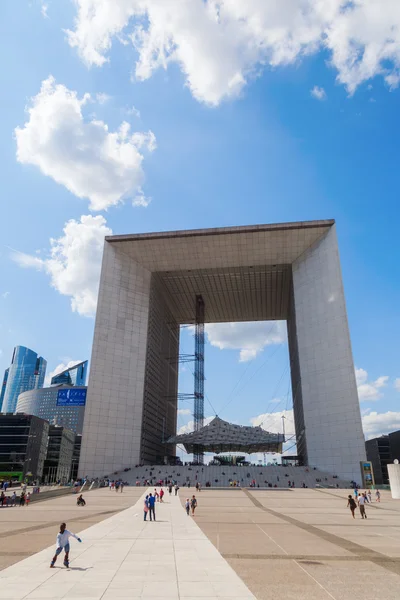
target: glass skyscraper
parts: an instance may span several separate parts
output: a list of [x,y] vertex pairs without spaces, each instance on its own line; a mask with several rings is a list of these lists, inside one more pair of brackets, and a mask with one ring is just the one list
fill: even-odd
[[8,367],[5,371],[2,384],[0,391],[0,412],[3,402],[5,393],[8,377],[9,372],[9,368]]
[[47,363],[47,361],[28,348],[22,346],[18,346],[14,348],[11,364],[8,370],[8,375],[3,396],[2,413],[14,413],[16,408],[19,394],[26,391],[43,387]]
[[80,362],[72,367],[68,368],[52,377],[50,385],[60,385],[81,386],[85,386],[86,384],[88,360]]

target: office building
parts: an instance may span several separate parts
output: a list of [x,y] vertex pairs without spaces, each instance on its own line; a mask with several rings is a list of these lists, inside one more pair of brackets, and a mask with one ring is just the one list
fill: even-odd
[[378,438],[371,439],[366,441],[366,446],[367,460],[371,462],[373,468],[375,483],[376,485],[389,484],[387,465],[392,462],[391,455],[389,437],[387,434]]
[[393,462],[396,458],[400,463],[400,430],[391,433],[389,433],[389,439],[391,458]]
[[88,361],[86,360],[71,367],[59,373],[52,377],[51,381],[51,385],[86,386],[87,371],[88,365]]
[[46,456],[49,428],[49,424],[45,421],[35,416],[24,415],[0,414],[0,479],[10,478],[21,480],[26,477],[34,480],[42,478],[43,473],[44,463]]
[[9,368],[7,368],[4,373],[3,379],[0,391],[0,411],[3,404],[4,397],[7,383],[9,371]]
[[86,390],[88,389],[84,386],[74,387],[62,385],[32,390],[23,393],[19,396],[16,408],[16,413],[31,414],[46,420],[51,424],[67,428],[78,434],[82,433],[85,408]]
[[43,479],[44,483],[52,483],[56,482],[67,483],[71,477],[72,462],[75,442],[75,434],[66,428],[53,425],[49,425],[47,454],[44,462]]
[[80,455],[82,440],[82,435],[77,434],[75,437],[74,447],[73,452],[72,461],[71,476],[71,480],[75,481],[78,477],[78,472]]
[[47,363],[47,361],[30,349],[22,346],[18,346],[14,348],[11,364],[8,371],[8,375],[6,383],[2,406],[2,413],[15,413],[18,398],[21,393],[26,391],[43,387]]

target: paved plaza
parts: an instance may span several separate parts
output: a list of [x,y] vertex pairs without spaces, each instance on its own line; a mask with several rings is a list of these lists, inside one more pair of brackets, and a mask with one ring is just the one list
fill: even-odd
[[[229,598],[300,600],[376,600],[376,596],[391,600],[398,600],[400,585],[400,501],[393,501],[385,491],[380,505],[367,506],[368,520],[352,519],[346,504],[346,490],[273,490],[205,490],[198,494],[199,504],[195,518],[187,517],[182,505],[188,492],[181,487],[180,497],[166,495],[165,504],[156,504],[157,523],[143,522],[143,488],[126,488],[122,494],[103,489],[87,493],[88,506],[78,511],[71,496],[34,504],[28,508],[0,509],[2,554],[11,553],[19,562],[0,571],[1,599],[88,598],[159,598],[187,600]],[[60,559],[55,570],[49,568],[59,524],[62,520],[83,539],[82,545],[72,540],[70,571],[65,569]]]

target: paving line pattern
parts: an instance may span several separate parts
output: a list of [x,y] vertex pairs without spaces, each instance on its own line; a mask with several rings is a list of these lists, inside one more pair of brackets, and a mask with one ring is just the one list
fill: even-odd
[[222,599],[255,600],[254,596],[197,525],[194,518],[187,516],[178,497],[169,496],[165,502],[156,504],[157,522],[143,522],[143,496],[131,507],[81,532],[82,544],[71,542],[71,561],[69,570],[63,568],[61,556],[55,569],[50,569],[49,564],[54,552],[54,545],[7,568],[0,572],[1,600],[86,599],[108,600],[114,598],[182,600],[218,600]]

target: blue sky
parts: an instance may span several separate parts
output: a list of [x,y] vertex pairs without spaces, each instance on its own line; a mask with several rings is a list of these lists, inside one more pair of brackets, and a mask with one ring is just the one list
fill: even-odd
[[[336,218],[354,356],[357,367],[365,432],[369,436],[400,427],[398,341],[400,337],[398,261],[399,132],[400,7],[392,0],[350,3],[339,0],[301,0],[298,14],[286,3],[228,0],[171,2],[169,12],[161,1],[115,0],[98,4],[93,0],[3,1],[1,11],[1,66],[3,89],[0,117],[0,157],[2,168],[2,245],[0,249],[0,371],[9,365],[13,346],[23,343],[47,358],[50,371],[70,361],[90,358],[101,247],[104,234]],[[214,330],[207,346],[206,392],[217,412],[231,399],[222,416],[244,424],[266,412],[272,430],[280,420],[280,412],[290,408],[287,346],[278,336],[272,344],[265,324],[265,340],[259,342],[253,359],[240,362],[240,351],[251,342],[253,329],[235,331],[234,350],[224,331]],[[189,371],[182,373],[181,390],[191,391],[191,376]],[[181,337],[188,351],[193,340],[186,330]],[[191,415],[179,414],[179,426],[189,423]],[[241,376],[241,382],[232,398],[229,393]]]

